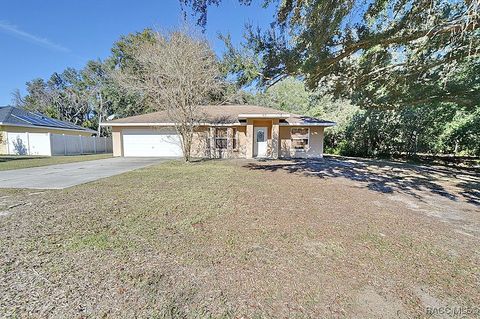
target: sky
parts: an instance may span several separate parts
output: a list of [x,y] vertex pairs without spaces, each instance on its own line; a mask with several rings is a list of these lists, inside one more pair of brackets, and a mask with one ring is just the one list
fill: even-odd
[[[11,104],[12,92],[18,88],[24,95],[26,82],[36,78],[49,78],[53,72],[62,72],[66,67],[82,68],[88,60],[103,59],[108,57],[113,43],[123,35],[151,27],[161,30],[174,28],[182,23],[183,16],[178,0],[41,0],[1,0],[0,5],[0,106]],[[267,27],[272,20],[274,13],[274,8],[263,9],[256,0],[251,6],[242,6],[235,0],[224,0],[220,7],[210,7],[206,35],[217,54],[221,55],[223,48],[222,42],[217,37],[218,33],[230,33],[234,43],[239,43],[242,38],[245,23]]]

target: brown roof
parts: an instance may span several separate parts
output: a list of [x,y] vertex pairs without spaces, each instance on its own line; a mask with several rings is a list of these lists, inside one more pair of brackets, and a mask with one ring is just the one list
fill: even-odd
[[[253,105],[206,105],[200,107],[202,115],[202,122],[212,124],[232,124],[239,123],[239,115],[272,115],[272,117],[283,118],[286,122],[291,124],[318,125],[323,123],[327,126],[335,124],[333,122],[325,121],[319,119],[293,114],[283,111],[271,108]],[[151,113],[150,113],[113,120],[103,124],[105,125],[117,123],[127,123],[132,124],[139,123],[145,124],[149,123],[152,124],[173,123],[165,110]]]

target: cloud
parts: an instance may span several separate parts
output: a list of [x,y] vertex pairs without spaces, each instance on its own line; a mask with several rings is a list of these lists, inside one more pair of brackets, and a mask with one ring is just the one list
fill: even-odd
[[65,52],[69,52],[71,50],[59,44],[53,42],[45,38],[40,37],[21,30],[15,25],[13,25],[5,21],[0,21],[0,30],[24,40],[34,43],[55,51]]

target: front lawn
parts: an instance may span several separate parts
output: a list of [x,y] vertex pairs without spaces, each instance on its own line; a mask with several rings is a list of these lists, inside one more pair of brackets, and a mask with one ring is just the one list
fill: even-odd
[[44,156],[5,156],[7,155],[0,156],[0,171],[5,170],[9,170],[25,168],[67,163],[87,161],[108,158],[112,156],[112,154],[92,154],[90,155],[60,156],[52,156],[48,157]]
[[480,221],[476,199],[479,176],[468,171],[455,171],[456,180],[448,169],[373,162],[355,162],[330,159],[318,162],[246,161],[208,161],[189,164],[169,162],[67,189],[46,191],[18,190],[0,190],[0,316],[136,318],[241,318],[293,317],[304,318],[336,317],[383,318],[427,317],[426,307],[452,306],[473,307],[479,303]]

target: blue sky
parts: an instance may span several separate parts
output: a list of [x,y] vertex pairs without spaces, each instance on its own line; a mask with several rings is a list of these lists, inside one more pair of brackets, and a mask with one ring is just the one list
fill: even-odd
[[[11,92],[17,88],[25,93],[25,82],[38,77],[47,78],[54,72],[61,72],[67,67],[81,68],[90,59],[103,59],[108,56],[113,43],[122,35],[141,30],[147,27],[163,28],[170,29],[182,23],[182,15],[178,0],[140,0],[136,1],[124,0],[41,0],[1,0],[0,5],[0,105],[11,104]],[[274,8],[263,9],[257,3],[249,7],[242,6],[235,0],[224,0],[220,6],[210,8],[206,33],[216,52],[221,55],[223,47],[217,36],[218,32],[230,33],[234,42],[238,43],[242,37],[245,22],[266,27],[272,20]]]

